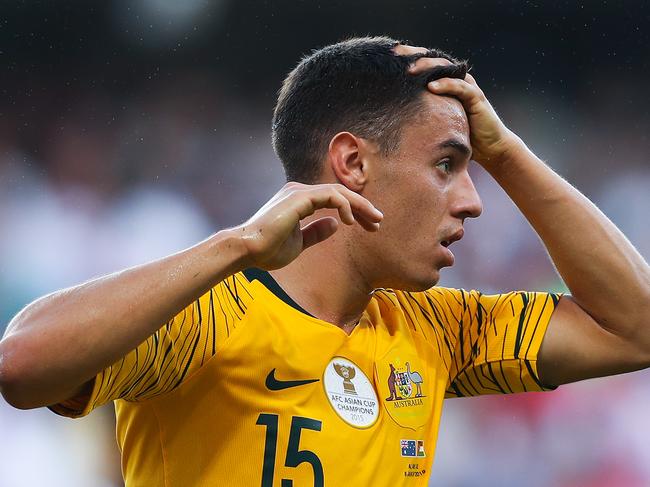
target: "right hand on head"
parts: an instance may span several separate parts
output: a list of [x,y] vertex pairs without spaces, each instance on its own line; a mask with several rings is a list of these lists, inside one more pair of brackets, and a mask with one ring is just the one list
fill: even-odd
[[338,228],[338,222],[336,218],[329,216],[317,219],[302,227],[300,222],[322,208],[337,209],[341,222],[351,225],[357,222],[367,231],[377,231],[383,216],[367,199],[340,184],[325,184],[309,185],[293,182],[289,182],[277,193],[254,215],[245,223],[233,229],[245,247],[247,266],[269,270],[278,269],[290,263],[305,249],[332,236]]

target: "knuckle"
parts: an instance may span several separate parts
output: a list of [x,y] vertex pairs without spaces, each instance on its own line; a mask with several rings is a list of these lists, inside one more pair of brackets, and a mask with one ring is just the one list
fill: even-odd
[[397,54],[402,55],[409,55],[423,53],[427,52],[427,48],[413,46],[406,44],[397,44],[393,49]]
[[332,184],[327,188],[327,192],[330,197],[338,199],[341,195],[340,190],[336,187],[337,185],[336,184]]
[[428,58],[427,57],[434,66],[449,66],[453,64],[452,62],[447,59],[443,58]]
[[282,187],[281,192],[282,192],[286,194],[293,194],[294,192],[300,188],[300,183],[294,182],[288,182]]
[[300,188],[293,188],[288,190],[286,194],[286,198],[290,201],[297,199],[301,199],[299,200],[305,199],[304,197],[305,195],[309,196],[309,192],[305,190]]
[[309,189],[319,194],[329,194],[330,190],[330,185],[328,184],[315,184],[317,185],[310,186]]

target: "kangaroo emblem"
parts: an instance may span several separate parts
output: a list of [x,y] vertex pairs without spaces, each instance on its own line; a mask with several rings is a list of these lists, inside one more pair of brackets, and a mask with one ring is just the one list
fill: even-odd
[[399,399],[396,390],[396,374],[394,365],[389,363],[391,371],[388,380],[388,386],[390,394],[390,397],[385,399],[387,401],[393,401]]

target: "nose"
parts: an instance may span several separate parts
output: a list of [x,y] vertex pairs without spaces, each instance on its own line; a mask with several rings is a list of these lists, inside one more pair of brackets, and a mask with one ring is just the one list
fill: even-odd
[[481,199],[467,170],[459,174],[454,190],[453,201],[451,207],[453,216],[463,220],[466,218],[475,218],[481,215],[483,208]]

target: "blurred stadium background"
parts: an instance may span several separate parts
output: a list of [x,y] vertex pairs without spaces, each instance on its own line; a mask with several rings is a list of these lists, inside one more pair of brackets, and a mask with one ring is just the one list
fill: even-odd
[[[0,20],[0,333],[12,315],[33,298],[55,289],[175,251],[250,216],[284,181],[269,142],[269,122],[277,88],[301,55],[312,49],[352,35],[387,34],[421,45],[439,46],[471,61],[478,81],[508,124],[544,159],[598,203],[648,258],[650,254],[650,187],[649,140],[650,9],[647,2],[438,1],[434,2],[341,1],[121,0],[109,2],[1,2]],[[522,486],[589,487],[650,485],[650,374],[642,373],[562,387],[554,393],[447,401],[431,486]],[[111,406],[80,421],[64,420],[44,410],[19,412],[0,401],[0,486],[122,486]],[[514,289],[563,289],[538,240],[507,199],[479,167],[473,172],[486,207],[483,218],[469,223],[467,237],[457,250],[457,267],[444,271],[442,285],[481,289],[486,292]]]

